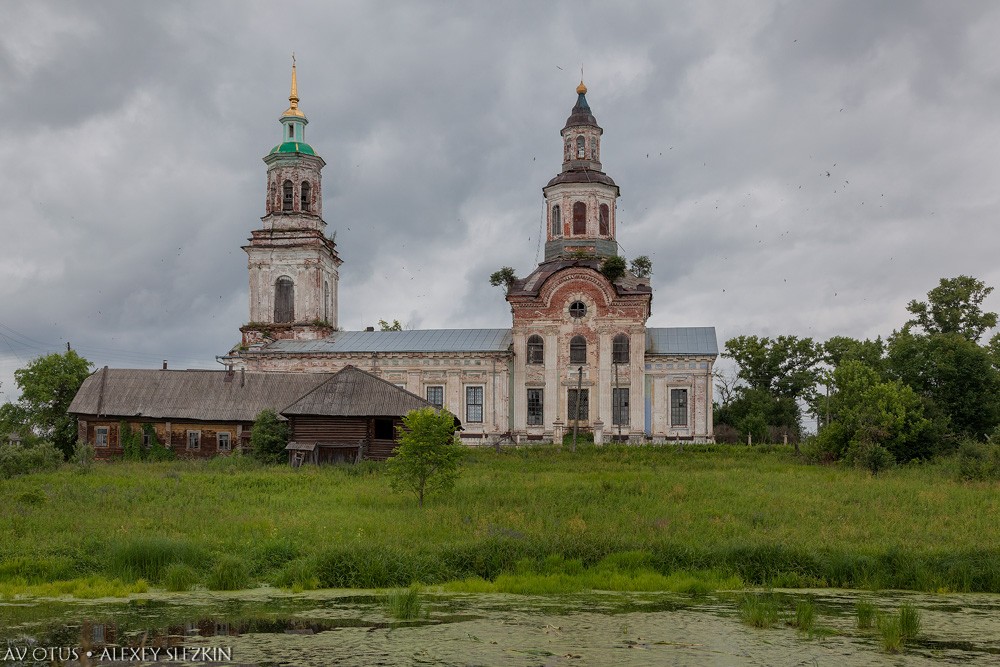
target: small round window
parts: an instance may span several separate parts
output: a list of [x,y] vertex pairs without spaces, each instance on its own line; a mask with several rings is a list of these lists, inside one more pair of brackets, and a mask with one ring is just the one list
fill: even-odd
[[579,301],[574,301],[569,307],[569,312],[571,317],[576,318],[581,318],[585,316],[587,311],[587,307],[583,302]]

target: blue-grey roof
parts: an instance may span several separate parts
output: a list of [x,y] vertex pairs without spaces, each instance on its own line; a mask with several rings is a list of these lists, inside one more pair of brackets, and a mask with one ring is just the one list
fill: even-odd
[[504,352],[510,348],[512,342],[511,329],[429,329],[425,330],[384,331],[339,331],[324,339],[312,341],[278,340],[266,346],[263,351],[283,353],[338,353],[361,352]]
[[669,355],[718,355],[718,346],[714,327],[672,327],[670,328],[648,328],[646,338],[646,354]]

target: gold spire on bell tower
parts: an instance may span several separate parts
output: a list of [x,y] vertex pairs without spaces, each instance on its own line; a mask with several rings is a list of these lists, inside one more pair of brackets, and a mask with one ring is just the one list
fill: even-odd
[[291,88],[289,97],[290,107],[281,115],[286,116],[304,117],[304,115],[298,107],[299,98],[297,92],[296,62],[294,52],[292,58]]

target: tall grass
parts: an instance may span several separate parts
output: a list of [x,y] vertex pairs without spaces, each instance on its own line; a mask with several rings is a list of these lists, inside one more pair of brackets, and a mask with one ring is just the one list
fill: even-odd
[[816,613],[815,603],[812,597],[809,596],[804,599],[797,601],[796,606],[794,624],[800,632],[811,633],[815,627]]
[[244,589],[250,586],[251,580],[245,564],[242,560],[234,556],[228,555],[220,558],[210,570],[206,582],[208,589],[216,591],[228,591]]
[[921,623],[920,613],[913,605],[905,603],[899,608],[899,622],[902,636],[905,641],[909,641],[915,638],[919,635]]
[[414,581],[500,587],[511,590],[556,589],[684,590],[693,595],[725,587],[839,587],[1000,592],[1000,525],[990,518],[1000,513],[1000,495],[981,485],[956,482],[952,471],[936,465],[897,468],[877,479],[860,470],[802,465],[789,448],[713,446],[665,447],[582,447],[576,454],[550,447],[472,450],[454,492],[435,498],[421,511],[408,496],[391,492],[381,464],[297,469],[232,461],[97,464],[89,475],[75,475],[69,468],[8,479],[0,495],[0,553],[0,581],[13,581],[35,567],[38,582],[94,576],[163,585],[165,569],[178,562],[194,569],[204,584],[218,554],[238,555],[248,580],[290,586],[401,588]]
[[390,592],[386,599],[386,612],[393,618],[399,620],[411,620],[419,618],[422,610],[421,593],[421,587],[417,584],[413,584],[409,587],[404,589],[397,589]]
[[779,609],[777,600],[771,594],[749,594],[744,596],[738,606],[738,610],[741,620],[748,625],[759,628],[771,628],[779,621]]
[[857,628],[866,630],[871,628],[876,617],[876,607],[872,602],[864,598],[859,598],[856,603]]
[[877,617],[877,627],[879,634],[879,639],[883,650],[889,653],[897,653],[901,651],[904,643],[904,639],[898,616],[884,614]]

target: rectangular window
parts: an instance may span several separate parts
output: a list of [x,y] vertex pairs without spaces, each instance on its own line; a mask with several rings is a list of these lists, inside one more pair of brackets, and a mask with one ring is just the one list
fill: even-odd
[[527,389],[527,425],[532,426],[543,425],[543,389]]
[[688,413],[687,409],[688,401],[688,393],[687,389],[671,389],[671,426],[687,426],[688,422]]
[[579,390],[579,395],[580,399],[579,406],[579,414],[578,412],[577,399],[578,389],[568,389],[567,396],[567,420],[576,422],[578,413],[580,421],[589,421],[589,389],[583,389]]
[[217,447],[219,451],[229,451],[231,448],[231,436],[230,432],[217,432]]
[[481,386],[466,386],[466,422],[473,423],[483,423],[483,394],[484,388]]
[[612,393],[613,412],[612,419],[612,425],[629,425],[629,388],[613,388]]
[[376,418],[374,421],[374,438],[377,440],[393,440],[395,436],[394,429],[394,424],[392,419]]
[[95,447],[99,447],[104,448],[108,447],[109,435],[109,427],[96,427],[95,432]]
[[443,386],[426,386],[426,400],[438,408],[443,408]]
[[144,429],[142,435],[142,441],[143,447],[148,448],[152,445],[151,439],[151,434]]
[[200,450],[201,431],[193,431],[189,430],[187,433],[187,450]]

